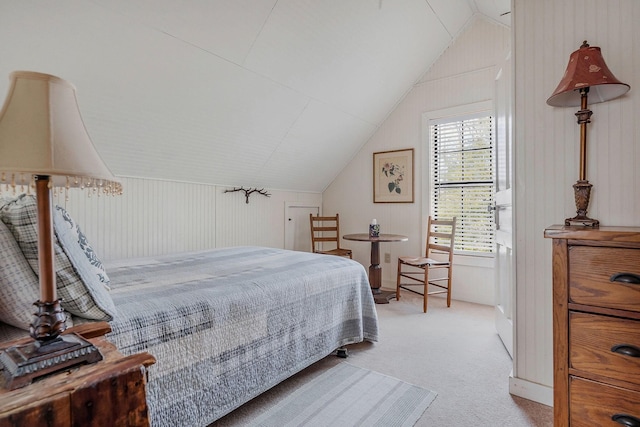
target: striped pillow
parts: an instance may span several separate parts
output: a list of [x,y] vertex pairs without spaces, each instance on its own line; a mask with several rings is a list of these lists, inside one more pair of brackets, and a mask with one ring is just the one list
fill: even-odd
[[[75,248],[79,243],[69,239],[67,233],[75,233],[71,230],[60,228],[60,224],[64,225],[65,221],[60,219],[61,213],[58,209],[54,209],[54,227],[56,231],[54,238],[55,266],[58,296],[62,301],[62,307],[67,311],[75,315],[89,319],[111,321],[116,311],[108,290],[98,277],[87,273],[86,264],[90,263],[85,255],[83,260],[78,254],[79,249]],[[38,261],[36,208],[35,197],[23,194],[19,196],[0,210],[0,218],[11,231],[24,255],[33,270],[37,275],[39,270]],[[59,238],[59,234],[63,234],[64,245]]]

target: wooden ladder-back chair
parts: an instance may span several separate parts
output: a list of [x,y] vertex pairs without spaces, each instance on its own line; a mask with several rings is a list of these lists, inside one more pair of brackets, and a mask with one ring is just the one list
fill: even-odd
[[[340,247],[339,218],[339,214],[332,216],[314,216],[310,213],[310,223],[312,247],[312,251],[315,253],[334,255],[352,258],[352,250]],[[325,249],[324,245],[327,243],[331,243],[335,244],[335,248],[331,249]]]
[[[423,296],[423,311],[427,313],[427,303],[428,295],[447,293],[447,307],[451,306],[451,293],[454,239],[456,224],[456,217],[450,220],[434,219],[429,216],[428,220],[425,255],[421,257],[398,257],[396,300],[400,300],[400,288],[424,295]],[[447,269],[447,277],[429,278],[429,271],[436,269]],[[411,286],[423,286],[422,292],[412,289]],[[412,281],[408,283],[401,283],[403,277]],[[429,291],[429,286],[437,288],[437,290]]]

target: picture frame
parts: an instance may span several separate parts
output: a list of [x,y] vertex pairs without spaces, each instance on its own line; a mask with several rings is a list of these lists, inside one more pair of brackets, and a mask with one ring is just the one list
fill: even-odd
[[414,148],[379,152],[373,152],[373,197],[374,203],[414,203]]

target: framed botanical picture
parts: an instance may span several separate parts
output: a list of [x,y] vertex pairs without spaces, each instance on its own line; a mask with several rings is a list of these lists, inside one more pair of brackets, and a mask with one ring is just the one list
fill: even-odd
[[373,153],[373,193],[374,203],[414,203],[414,148],[406,149]]

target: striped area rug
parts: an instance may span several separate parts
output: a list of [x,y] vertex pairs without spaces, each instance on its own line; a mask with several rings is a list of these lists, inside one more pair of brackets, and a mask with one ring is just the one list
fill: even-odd
[[342,362],[316,377],[273,405],[251,422],[249,426],[279,427],[318,426],[349,426],[413,426],[437,395],[433,391],[407,383],[398,379]]

